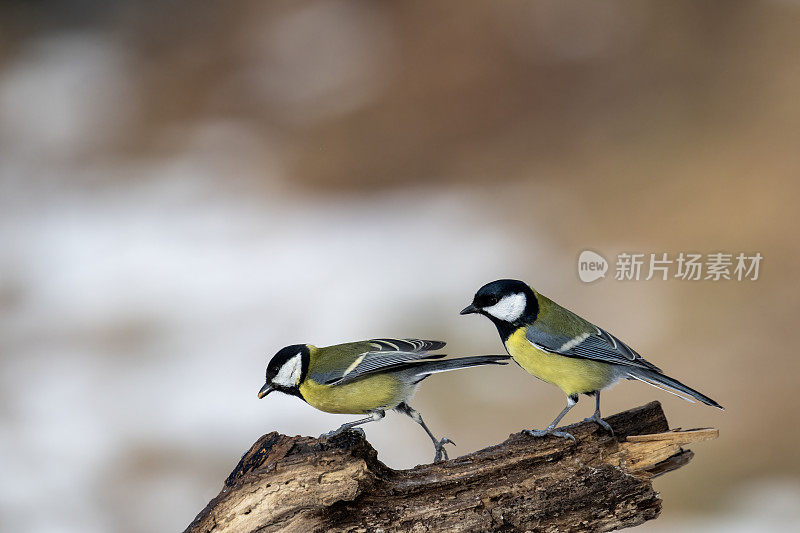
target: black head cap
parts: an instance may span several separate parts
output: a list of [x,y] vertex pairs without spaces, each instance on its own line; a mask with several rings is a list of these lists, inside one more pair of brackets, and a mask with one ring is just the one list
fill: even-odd
[[[462,310],[461,314],[479,313],[488,317],[497,325],[504,340],[516,327],[533,322],[538,314],[539,308],[537,299],[532,289],[522,281],[510,279],[502,279],[487,284],[480,288],[475,295],[472,304]],[[491,309],[496,305],[503,302],[504,298],[510,298],[498,308]],[[500,314],[500,310],[509,314],[507,315]]]
[[266,370],[266,383],[258,393],[261,399],[275,389],[285,393],[299,396],[299,385],[305,379],[310,363],[310,351],[307,345],[303,344],[286,346],[275,354],[268,363]]
[[519,280],[507,279],[502,279],[487,284],[480,288],[476,293],[473,300],[473,304],[479,309],[492,306],[498,303],[503,297],[515,294],[521,293],[527,296],[533,296],[533,292],[527,284]]

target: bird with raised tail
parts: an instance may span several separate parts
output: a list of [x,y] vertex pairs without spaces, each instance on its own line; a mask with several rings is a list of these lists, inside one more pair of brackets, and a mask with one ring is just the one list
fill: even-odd
[[471,304],[461,311],[461,315],[475,313],[484,315],[495,324],[506,350],[520,366],[535,377],[559,387],[567,395],[567,405],[545,430],[525,430],[528,434],[539,437],[549,435],[575,439],[571,434],[557,429],[558,423],[577,402],[580,394],[596,397],[596,408],[592,417],[587,418],[613,434],[612,428],[600,416],[600,392],[623,378],[641,381],[676,395],[692,403],[694,398],[708,405],[722,409],[716,401],[668,376],[615,336],[591,323],[547,298],[522,281],[506,279],[487,283],[477,291]]

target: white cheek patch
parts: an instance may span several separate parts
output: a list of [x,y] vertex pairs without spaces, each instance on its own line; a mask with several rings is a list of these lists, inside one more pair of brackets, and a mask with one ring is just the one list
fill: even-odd
[[513,322],[519,319],[525,311],[526,305],[526,296],[522,293],[517,293],[505,296],[496,304],[490,307],[483,308],[483,310],[500,320],[508,322]]
[[302,357],[300,353],[298,353],[286,362],[280,369],[276,376],[273,378],[272,383],[286,387],[293,387],[298,385],[299,383],[302,371],[302,365],[301,361]]

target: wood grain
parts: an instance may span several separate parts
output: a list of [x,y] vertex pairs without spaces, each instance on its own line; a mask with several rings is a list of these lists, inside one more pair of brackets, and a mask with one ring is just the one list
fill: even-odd
[[657,517],[662,505],[650,479],[686,465],[693,455],[684,445],[718,437],[715,429],[671,431],[658,401],[605,418],[615,431],[614,438],[589,421],[569,426],[578,443],[556,437],[534,438],[517,432],[500,444],[445,462],[396,471],[378,461],[376,451],[357,433],[351,431],[330,439],[285,436],[274,432],[261,437],[243,456],[220,492],[186,529],[187,533],[209,533],[293,531],[299,532],[436,531],[606,531],[637,525]]

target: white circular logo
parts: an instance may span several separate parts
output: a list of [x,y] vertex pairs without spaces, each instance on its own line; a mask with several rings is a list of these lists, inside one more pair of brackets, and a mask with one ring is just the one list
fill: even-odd
[[597,253],[590,250],[585,250],[580,253],[578,260],[578,274],[581,281],[589,283],[604,277],[608,269],[608,263],[605,258]]

